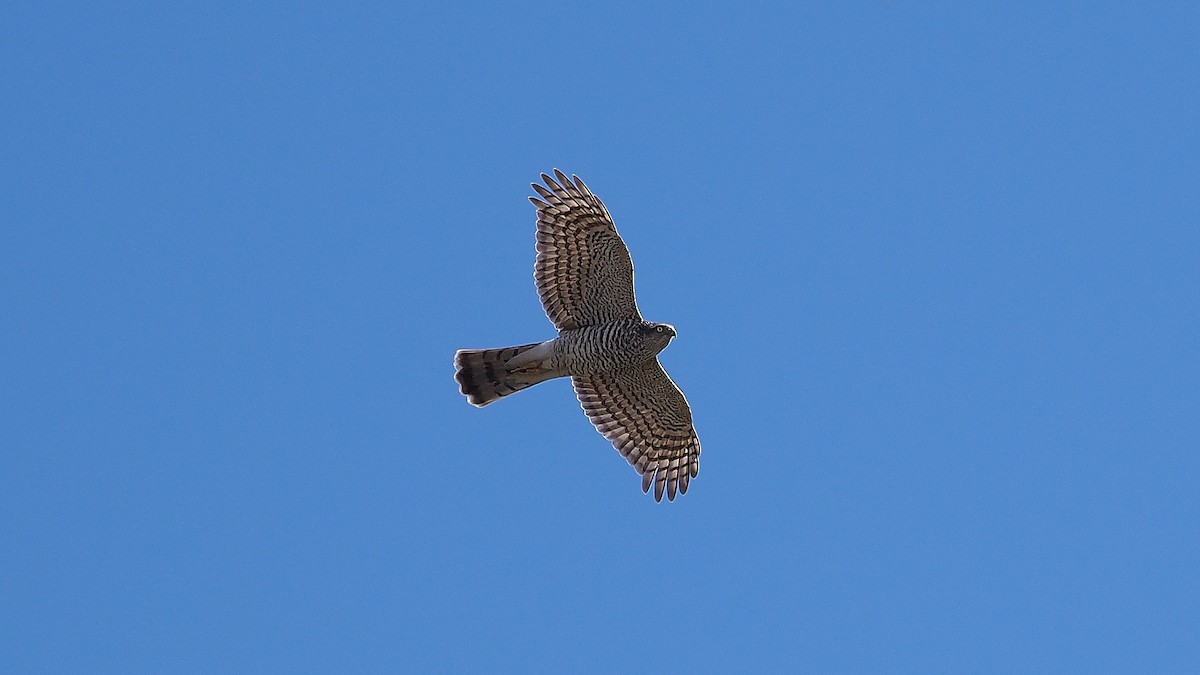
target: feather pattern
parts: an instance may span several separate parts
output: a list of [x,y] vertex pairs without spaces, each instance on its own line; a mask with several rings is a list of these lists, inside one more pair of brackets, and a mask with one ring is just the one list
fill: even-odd
[[543,306],[552,323],[561,331],[625,319],[641,320],[635,299],[633,265],[628,249],[620,237],[606,208],[578,177],[569,178],[556,168],[555,177],[541,174],[545,185],[531,184],[540,197],[529,197],[537,210],[535,281]]
[[690,479],[697,475],[701,448],[693,426],[690,409],[684,396],[655,358],[643,365],[612,372],[573,376],[574,389],[585,412],[595,426],[642,476],[642,489],[646,493],[653,484],[655,501],[661,501],[665,491],[668,500],[673,500],[677,493],[686,493]]

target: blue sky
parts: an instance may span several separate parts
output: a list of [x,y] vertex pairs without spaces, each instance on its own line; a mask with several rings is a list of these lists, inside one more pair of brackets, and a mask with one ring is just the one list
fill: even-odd
[[[503,672],[1196,672],[1200,667],[1200,265],[1200,13],[1192,3],[867,4],[471,4],[23,3],[7,7],[0,31],[0,449],[0,670],[102,672],[490,671]],[[553,166],[581,175],[606,202],[633,254],[642,313],[680,331],[661,359],[690,399],[705,454],[685,497],[661,506],[641,494],[637,477],[587,422],[566,381],[548,382],[479,411],[465,404],[451,376],[455,349],[519,344],[552,337],[532,284],[534,241],[528,183]]]

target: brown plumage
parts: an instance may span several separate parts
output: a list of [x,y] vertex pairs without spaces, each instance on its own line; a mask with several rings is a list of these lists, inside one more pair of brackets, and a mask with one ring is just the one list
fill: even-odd
[[699,470],[700,447],[686,398],[663,369],[656,356],[676,334],[672,326],[643,321],[635,300],[632,259],[605,206],[580,179],[555,170],[555,178],[542,173],[544,185],[532,184],[539,197],[529,197],[537,210],[535,281],[546,314],[559,331],[558,337],[546,342],[491,350],[460,350],[456,355],[456,379],[471,405],[481,406],[549,378],[571,376],[578,400],[591,421],[641,476],[644,493],[653,485],[656,502],[684,493]]
[[500,398],[555,376],[546,372],[543,377],[532,374],[508,371],[505,363],[510,359],[537,346],[537,343],[527,345],[497,349],[473,350],[459,350],[456,354],[456,379],[460,385],[460,390],[472,405],[481,407]]

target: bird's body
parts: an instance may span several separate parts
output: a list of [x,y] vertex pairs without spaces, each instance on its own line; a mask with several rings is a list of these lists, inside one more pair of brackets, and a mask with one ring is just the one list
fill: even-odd
[[666,347],[675,330],[666,331],[666,325],[634,320],[622,320],[613,322],[563,331],[558,338],[551,341],[552,365],[571,375],[583,375],[617,370],[634,366],[652,359]]
[[644,492],[653,484],[657,501],[686,491],[690,478],[697,476],[700,448],[686,400],[659,364],[657,356],[676,334],[672,325],[643,321],[634,300],[632,260],[605,207],[576,176],[570,179],[556,170],[557,180],[543,173],[544,186],[532,184],[542,199],[531,198],[538,211],[536,282],[545,312],[559,330],[558,337],[544,342],[490,350],[460,350],[456,355],[456,378],[469,402],[478,407],[548,379],[571,376],[578,399],[595,426],[642,475]]

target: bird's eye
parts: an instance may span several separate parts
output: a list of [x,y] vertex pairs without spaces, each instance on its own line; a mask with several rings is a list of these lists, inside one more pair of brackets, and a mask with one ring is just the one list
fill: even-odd
[[658,333],[662,333],[664,330],[664,328],[662,326],[659,326],[655,328]]

